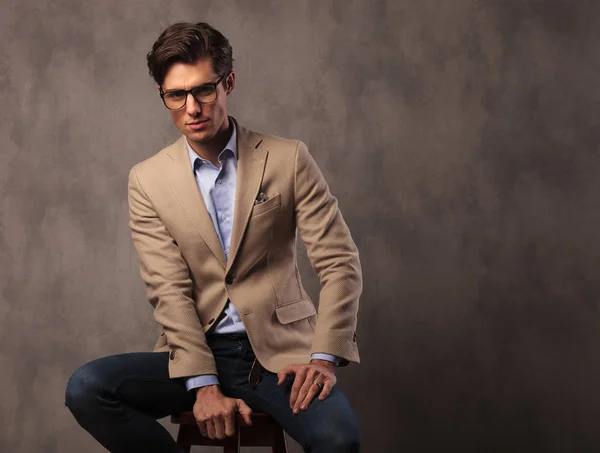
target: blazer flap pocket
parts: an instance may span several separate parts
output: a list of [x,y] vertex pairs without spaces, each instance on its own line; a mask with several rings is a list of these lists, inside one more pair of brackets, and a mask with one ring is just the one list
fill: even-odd
[[312,316],[316,314],[316,309],[312,302],[308,299],[302,299],[295,302],[277,307],[276,308],[276,313],[277,317],[282,324],[287,324]]
[[279,193],[273,195],[265,201],[257,204],[253,206],[252,216],[256,216],[269,211],[277,207],[281,204],[281,197]]

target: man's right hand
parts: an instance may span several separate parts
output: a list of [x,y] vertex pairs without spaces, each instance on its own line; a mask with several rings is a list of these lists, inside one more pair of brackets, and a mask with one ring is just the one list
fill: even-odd
[[238,411],[246,424],[251,426],[251,417],[252,411],[248,405],[241,399],[228,398],[222,394],[218,385],[210,385],[196,389],[196,401],[193,408],[194,415],[202,435],[211,439],[223,439],[227,436],[232,437],[235,433],[235,416]]

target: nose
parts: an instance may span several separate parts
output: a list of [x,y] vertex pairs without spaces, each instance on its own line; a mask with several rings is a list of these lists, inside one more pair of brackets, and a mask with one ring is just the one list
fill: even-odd
[[193,116],[197,116],[202,111],[201,106],[192,95],[193,94],[189,93],[187,94],[186,105],[186,111],[188,115]]

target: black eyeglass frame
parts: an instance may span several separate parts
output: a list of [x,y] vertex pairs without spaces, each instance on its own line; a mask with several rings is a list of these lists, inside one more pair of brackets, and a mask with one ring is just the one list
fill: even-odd
[[[196,86],[188,90],[179,89],[164,91],[161,85],[160,90],[160,96],[166,108],[170,110],[181,110],[186,106],[187,102],[188,94],[191,94],[195,101],[203,105],[214,103],[218,98],[218,91],[217,87],[221,82],[226,75],[227,74],[222,74],[216,82],[207,83]],[[178,108],[172,108],[168,107],[164,97],[166,93],[167,94],[174,92],[183,92],[185,95],[184,102],[182,106]],[[198,100],[193,92],[199,88],[204,88],[209,86],[213,86],[215,93],[215,99],[211,101],[207,102],[203,102]]]

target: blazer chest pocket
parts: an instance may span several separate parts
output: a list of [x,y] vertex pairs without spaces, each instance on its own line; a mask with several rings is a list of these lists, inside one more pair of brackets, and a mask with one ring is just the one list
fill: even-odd
[[281,197],[279,193],[273,195],[265,201],[254,205],[252,212],[252,217],[256,217],[277,208],[281,205]]
[[300,300],[281,306],[276,307],[276,314],[279,321],[283,324],[288,324],[303,319],[307,318],[316,314],[316,310],[314,304],[308,299],[300,299]]

